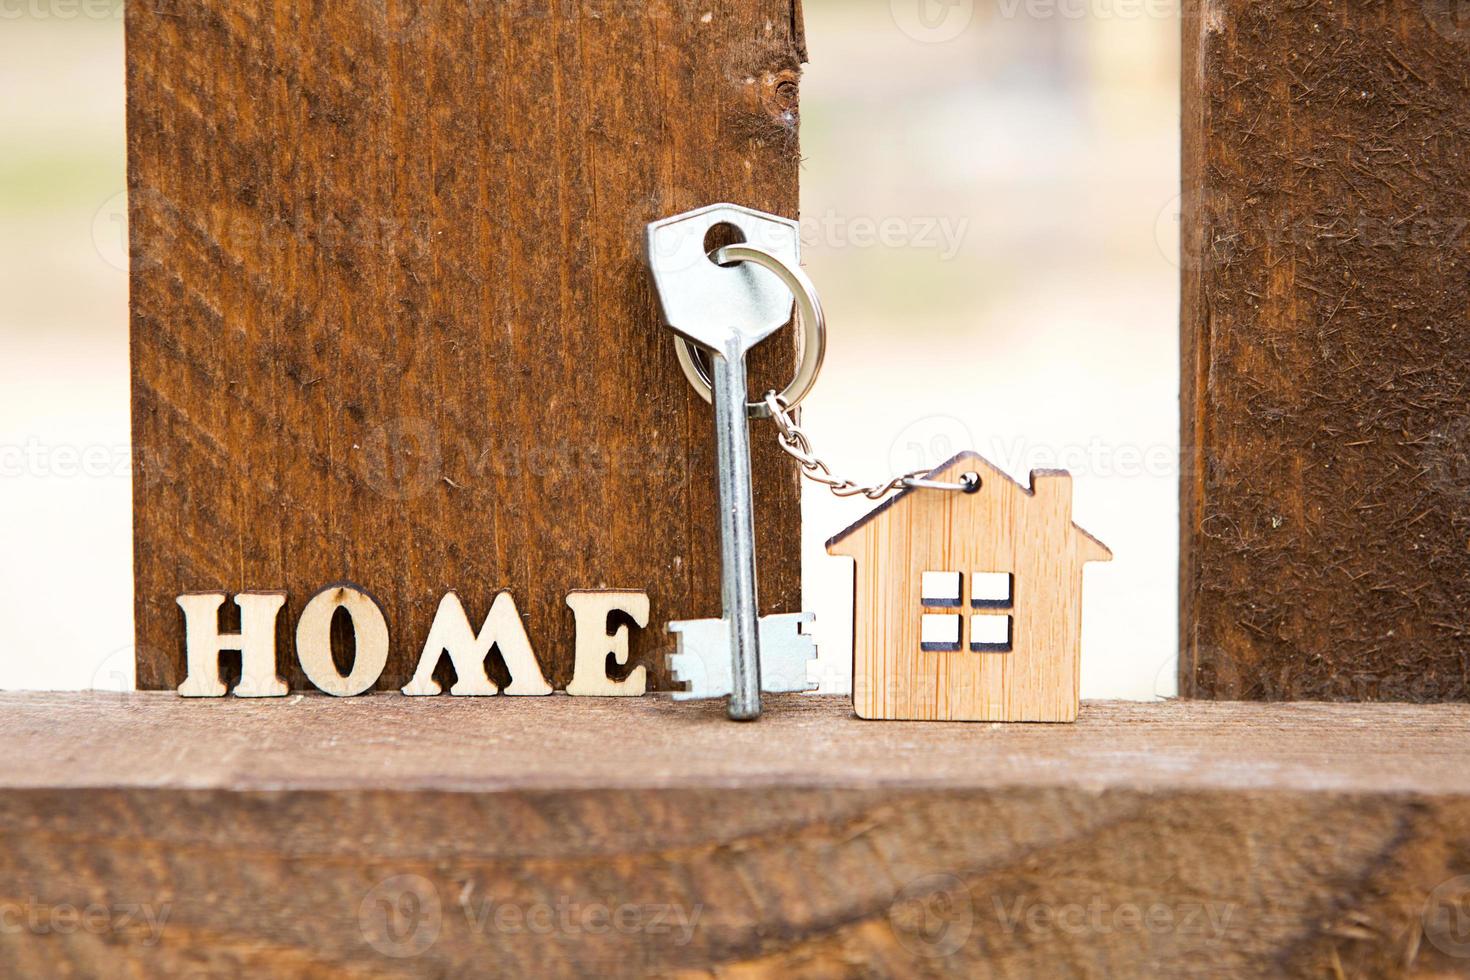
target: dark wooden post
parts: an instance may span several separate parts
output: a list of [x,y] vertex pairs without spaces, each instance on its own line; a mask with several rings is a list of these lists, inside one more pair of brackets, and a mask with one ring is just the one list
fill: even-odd
[[1470,24],[1451,0],[1398,0],[1376,3],[1187,2],[1184,31],[1183,472],[1180,681],[1184,694],[1212,698],[1436,701],[1470,696],[1470,258],[1470,176]]
[[[568,590],[608,586],[648,590],[655,620],[635,639],[634,658],[662,685],[665,619],[719,614],[711,412],[685,383],[656,315],[641,257],[642,225],[653,218],[723,199],[795,216],[798,172],[796,91],[803,46],[797,0],[736,0],[699,6],[668,0],[520,0],[386,4],[363,0],[323,4],[142,0],[127,6],[138,681],[142,688],[170,688],[182,680],[182,627],[174,596],[185,590],[289,589],[291,601],[279,627],[281,669],[299,687],[287,625],[319,586],[346,578],[377,594],[390,622],[393,650],[381,687],[405,683],[440,595],[457,589],[477,624],[498,589],[511,588],[554,685],[568,681],[572,650]],[[798,479],[767,437],[755,437],[763,597],[769,608],[795,610],[799,597]],[[756,381],[781,386],[795,360],[793,340],[762,350]]]

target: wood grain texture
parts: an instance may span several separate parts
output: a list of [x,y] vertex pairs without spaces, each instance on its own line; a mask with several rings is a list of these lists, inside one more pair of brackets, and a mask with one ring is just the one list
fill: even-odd
[[[1470,772],[1463,764],[1470,708],[1457,705],[1084,704],[1076,726],[866,724],[839,698],[776,696],[758,725],[729,725],[719,704],[571,699],[292,698],[289,703],[183,701],[171,695],[26,695],[0,694],[0,731],[9,749],[0,765],[0,913],[8,924],[0,947],[5,976],[387,977],[590,975],[851,976],[1469,976],[1470,964],[1435,914],[1445,886],[1470,871]],[[103,929],[49,930],[54,910],[97,905],[117,913]],[[122,909],[149,907],[162,930],[117,921]],[[600,909],[623,910],[622,927],[598,930]]]
[[[1033,471],[1029,490],[974,452],[963,453],[934,470],[928,479],[955,484],[968,472],[981,477],[976,493],[911,490],[891,499],[827,543],[829,553],[855,558],[853,693],[856,712],[867,719],[1072,722],[1079,705],[1082,572],[1085,562],[1110,560],[1109,550],[1072,523],[1072,479],[1065,471]],[[1008,601],[981,603],[976,578],[991,575],[1010,576]],[[922,631],[925,618],[954,630],[954,644],[927,643]],[[980,643],[980,619],[1009,628],[1009,643]],[[952,595],[925,595],[926,573],[954,580]]]
[[[296,690],[307,686],[289,642],[302,605],[325,584],[350,579],[382,599],[393,643],[381,690],[407,683],[440,598],[456,589],[477,622],[500,589],[512,590],[552,684],[565,686],[573,668],[572,616],[563,599],[573,588],[646,589],[655,621],[634,635],[632,659],[664,685],[665,620],[719,614],[713,415],[681,377],[670,335],[659,325],[641,252],[644,223],[722,199],[792,216],[797,208],[797,88],[803,45],[795,0],[736,0],[711,6],[680,3],[447,2],[295,4],[164,0],[127,5],[127,50],[138,685],[170,689],[183,679],[182,619],[173,597],[188,591],[287,589],[291,598],[277,625],[282,674]],[[771,439],[754,440],[763,598],[772,612],[799,604],[798,478]],[[752,384],[781,387],[794,369],[794,337],[759,350]]]
[[1464,164],[1470,149],[1470,24],[1459,5],[1442,0],[1205,2],[1185,3],[1183,94],[1183,440],[1180,688],[1187,695],[1207,698],[1438,701],[1470,698],[1470,508],[1470,418],[1464,405],[1470,350],[1465,340],[1470,294],[1470,184]]

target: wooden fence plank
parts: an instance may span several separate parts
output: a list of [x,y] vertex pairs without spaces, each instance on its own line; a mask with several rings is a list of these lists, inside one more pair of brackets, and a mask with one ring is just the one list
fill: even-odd
[[7,976],[518,976],[706,974],[804,976],[1463,976],[1470,951],[1460,905],[1470,894],[1470,771],[1462,764],[1470,706],[1085,704],[1076,727],[858,722],[844,698],[776,697],[758,726],[728,725],[718,704],[677,704],[657,696],[620,703],[562,697],[479,701],[372,696],[369,704],[312,696],[291,702],[193,702],[160,695],[0,695],[0,828],[10,845],[0,851],[0,967]]
[[1470,417],[1465,396],[1469,376],[1470,242],[1470,22],[1441,0],[1205,2],[1187,2],[1184,33],[1182,404],[1181,692],[1205,698],[1437,701],[1470,698]]
[[[168,689],[182,680],[182,622],[173,596],[188,590],[288,589],[291,598],[278,630],[281,665],[293,688],[306,684],[290,653],[290,624],[314,591],[340,579],[361,584],[384,604],[394,644],[382,688],[407,682],[439,597],[455,588],[478,624],[498,589],[512,589],[552,683],[566,685],[573,652],[569,590],[605,587],[648,590],[655,620],[634,640],[633,659],[664,685],[665,620],[719,614],[712,414],[684,382],[656,313],[641,255],[644,222],[723,199],[795,216],[797,203],[796,87],[803,48],[796,0],[735,0],[719,4],[529,1],[387,5],[363,0],[324,4],[160,0],[127,5],[127,44],[138,685]],[[796,610],[800,599],[798,479],[771,438],[755,438],[762,595],[768,610]],[[755,381],[780,388],[793,370],[795,341],[788,332],[759,351]]]

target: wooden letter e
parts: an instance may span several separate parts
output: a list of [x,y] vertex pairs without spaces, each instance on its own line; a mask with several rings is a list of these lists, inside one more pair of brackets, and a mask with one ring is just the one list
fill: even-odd
[[645,694],[647,670],[643,665],[636,666],[622,682],[608,677],[607,659],[610,654],[620,666],[629,660],[629,629],[624,623],[611,633],[607,632],[612,612],[623,612],[640,628],[646,626],[650,610],[649,596],[643,592],[597,591],[574,591],[567,596],[566,603],[573,610],[575,619],[575,660],[573,677],[567,688],[567,695],[604,697],[639,696]]

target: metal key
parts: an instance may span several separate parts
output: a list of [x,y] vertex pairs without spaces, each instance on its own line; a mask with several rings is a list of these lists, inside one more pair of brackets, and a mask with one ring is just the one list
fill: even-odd
[[[728,696],[734,691],[730,660],[706,655],[707,651],[727,646],[729,622],[725,620],[700,620],[669,623],[669,630],[677,635],[677,652],[668,658],[674,680],[688,685],[687,690],[673,693],[674,700],[690,700]],[[801,627],[814,621],[814,614],[806,612],[766,616],[759,620],[761,690],[766,693],[807,692],[819,687],[808,678],[808,668],[818,654],[811,635],[801,632]]]
[[749,262],[720,267],[706,255],[705,238],[715,225],[734,225],[748,243],[769,251],[793,266],[799,264],[799,227],[796,222],[733,205],[714,205],[648,225],[648,257],[667,326],[711,353],[713,371],[713,395],[718,452],[723,611],[731,664],[730,718],[738,720],[758,719],[761,711],[761,667],[745,355],[791,320],[792,293],[774,274]]

